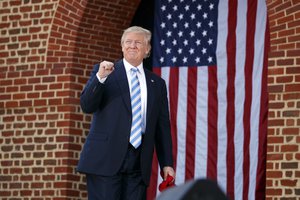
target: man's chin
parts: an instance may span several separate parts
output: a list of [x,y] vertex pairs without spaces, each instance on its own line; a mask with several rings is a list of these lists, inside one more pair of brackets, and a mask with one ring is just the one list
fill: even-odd
[[129,62],[136,62],[139,60],[135,57],[137,56],[130,56],[125,59]]

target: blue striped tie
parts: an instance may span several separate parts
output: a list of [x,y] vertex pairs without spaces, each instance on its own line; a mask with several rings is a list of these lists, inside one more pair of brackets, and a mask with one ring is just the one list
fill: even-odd
[[132,124],[130,136],[130,140],[129,140],[133,147],[137,148],[140,146],[142,137],[142,124],[141,95],[140,86],[139,81],[137,75],[138,69],[136,68],[132,68],[131,71],[131,96],[132,116]]

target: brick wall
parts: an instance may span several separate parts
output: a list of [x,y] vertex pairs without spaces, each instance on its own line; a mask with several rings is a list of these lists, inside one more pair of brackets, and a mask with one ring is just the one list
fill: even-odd
[[91,116],[82,114],[79,105],[79,96],[92,68],[92,65],[102,59],[114,60],[121,57],[120,44],[121,31],[128,26],[138,5],[139,0],[123,0],[117,1],[95,0],[83,0],[79,1],[67,0],[1,0],[0,5],[0,153],[0,199],[84,199],[86,195],[83,176],[74,173],[84,137],[88,130]]
[[267,167],[267,195],[267,199],[299,199],[300,195],[300,103],[300,0],[267,0],[270,23],[271,41],[271,50],[269,58],[268,82],[269,94],[269,113]]
[[[121,34],[121,30],[128,26],[140,0],[121,0],[117,1],[95,0],[0,0],[0,183],[0,199],[86,199],[84,177],[74,173],[81,146],[87,133],[91,116],[82,114],[79,105],[79,96],[91,70],[92,64],[102,59],[114,60],[120,57],[119,41]],[[300,197],[300,163],[300,119],[299,114],[300,100],[300,0],[267,0],[270,21],[271,39],[271,49],[269,63],[269,78],[268,76],[270,107],[269,118],[267,174],[267,199],[295,199]]]

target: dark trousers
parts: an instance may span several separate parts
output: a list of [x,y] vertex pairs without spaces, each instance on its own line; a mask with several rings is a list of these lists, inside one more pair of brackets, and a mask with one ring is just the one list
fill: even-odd
[[104,176],[89,174],[86,175],[88,195],[89,200],[146,200],[146,186],[142,180],[140,164],[140,148],[136,149],[129,145],[125,159],[120,170],[116,175],[112,176]]

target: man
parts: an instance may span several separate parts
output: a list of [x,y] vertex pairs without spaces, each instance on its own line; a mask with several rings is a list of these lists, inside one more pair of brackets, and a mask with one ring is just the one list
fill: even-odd
[[165,178],[169,175],[175,178],[175,174],[173,166],[171,136],[166,85],[163,79],[149,71],[143,68],[143,59],[147,57],[150,53],[151,47],[151,32],[140,27],[134,26],[125,30],[121,39],[121,43],[123,55],[123,59],[115,63],[104,61],[95,66],[87,83],[81,95],[80,102],[83,111],[87,113],[93,113],[93,118],[89,132],[81,154],[78,166],[78,171],[86,174],[88,195],[88,199],[125,200],[136,200],[145,199],[146,189],[150,179],[152,162],[152,158],[155,146],[161,169]]

